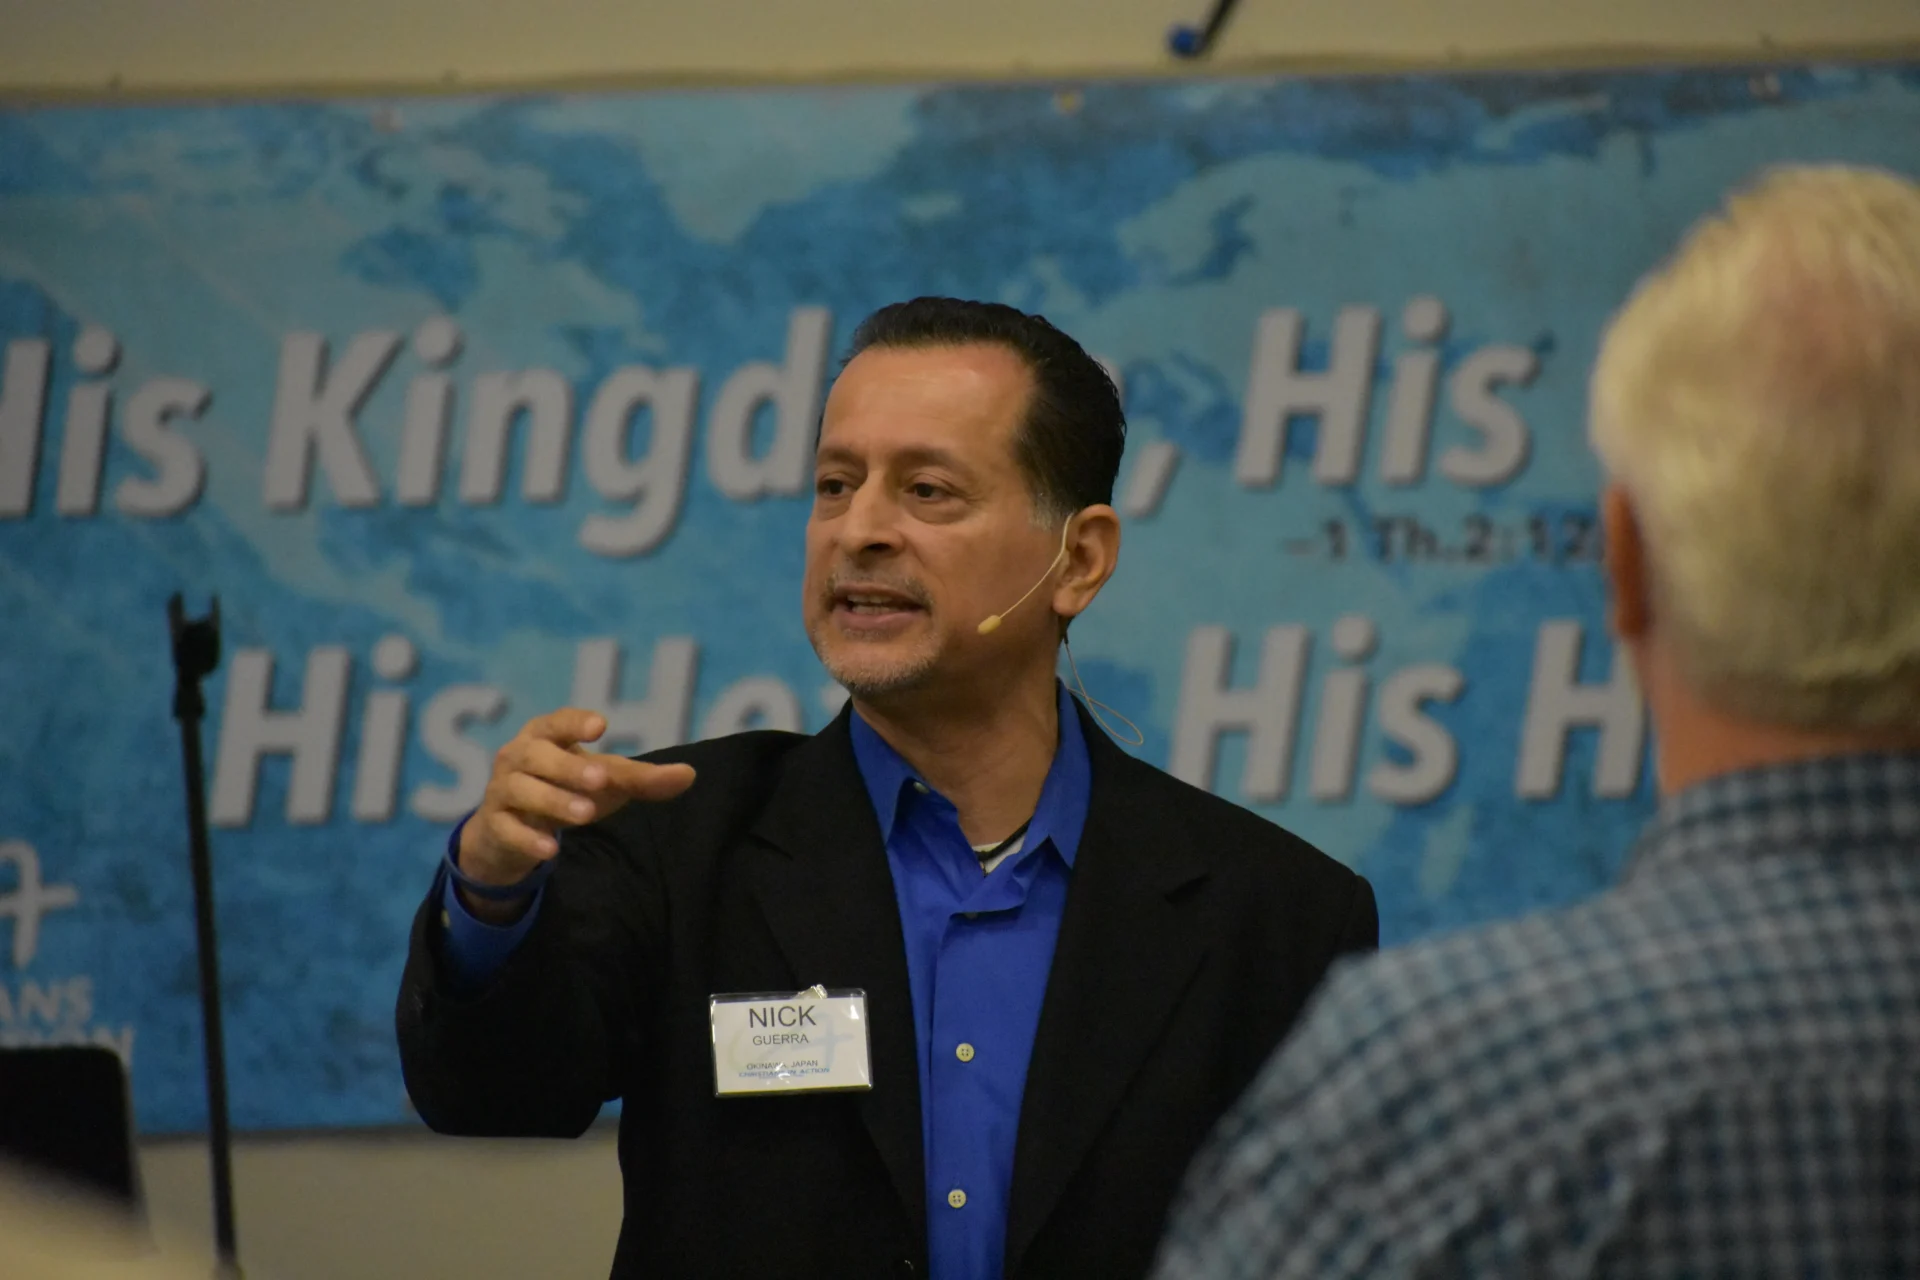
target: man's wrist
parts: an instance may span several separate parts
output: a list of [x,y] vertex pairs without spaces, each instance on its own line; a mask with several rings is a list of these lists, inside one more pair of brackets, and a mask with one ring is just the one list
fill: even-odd
[[445,870],[455,886],[461,902],[475,917],[493,923],[502,923],[517,919],[554,869],[554,859],[538,862],[522,879],[506,884],[496,884],[470,876],[460,866],[461,843],[466,824],[474,815],[470,814],[456,826],[448,841],[444,857]]
[[460,906],[476,921],[494,927],[510,926],[522,918],[530,908],[537,895],[533,893],[507,900],[496,900],[479,898],[469,894],[457,884],[452,888]]

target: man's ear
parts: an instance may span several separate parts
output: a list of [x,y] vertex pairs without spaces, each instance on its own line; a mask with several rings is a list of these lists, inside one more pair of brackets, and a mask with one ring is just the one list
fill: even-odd
[[1607,584],[1610,629],[1623,642],[1643,639],[1653,624],[1651,585],[1640,524],[1628,492],[1615,481],[1603,491],[1601,509],[1605,556],[1603,568]]
[[1083,509],[1074,515],[1066,543],[1066,562],[1052,596],[1052,610],[1065,620],[1075,617],[1089,606],[1116,569],[1121,537],[1119,516],[1110,505],[1097,504]]

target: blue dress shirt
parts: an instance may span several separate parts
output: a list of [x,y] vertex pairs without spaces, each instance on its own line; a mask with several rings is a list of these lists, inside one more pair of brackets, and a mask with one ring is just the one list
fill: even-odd
[[1059,745],[1019,852],[983,875],[979,857],[961,831],[954,805],[926,785],[857,713],[851,722],[854,750],[884,837],[904,934],[918,1053],[931,1274],[935,1280],[996,1280],[1001,1277],[1017,1131],[1025,1079],[1073,865],[1088,810],[1091,768],[1077,713],[1065,688],[1058,689]]
[[[536,889],[526,912],[516,920],[506,925],[493,925],[475,918],[460,899],[455,885],[443,866],[438,874],[435,891],[442,902],[442,957],[455,990],[471,992],[477,990],[495,973],[530,930],[545,890]],[[447,858],[457,862],[460,836],[468,819],[462,819],[449,836]]]
[[[917,1043],[932,1280],[997,1280],[1002,1276],[1010,1190],[1024,1084],[1074,861],[1088,811],[1091,779],[1088,753],[1075,705],[1063,686],[1057,686],[1059,736],[1055,756],[1018,852],[986,873],[960,827],[954,805],[927,786],[856,712],[850,723],[854,752],[883,836],[902,924]],[[536,892],[526,914],[507,927],[485,925],[465,909],[443,869],[443,955],[455,984],[471,989],[484,983],[530,929],[544,893]]]

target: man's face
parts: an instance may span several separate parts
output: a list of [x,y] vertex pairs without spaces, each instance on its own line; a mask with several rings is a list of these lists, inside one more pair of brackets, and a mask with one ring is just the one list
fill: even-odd
[[850,361],[828,395],[816,458],[814,503],[808,526],[803,612],[809,638],[830,675],[857,696],[871,698],[921,688],[979,665],[1004,644],[1035,643],[1058,628],[1042,598],[1031,602],[991,638],[978,636],[980,621],[1007,608],[1048,567],[1057,535],[1035,525],[1028,486],[1015,460],[1014,443],[1033,385],[1020,356],[995,344],[912,349],[869,348]]

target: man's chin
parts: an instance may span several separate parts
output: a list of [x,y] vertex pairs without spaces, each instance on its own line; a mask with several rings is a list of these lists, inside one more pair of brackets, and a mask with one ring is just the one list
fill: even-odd
[[854,697],[869,700],[910,692],[926,687],[932,680],[936,666],[932,655],[904,656],[884,656],[876,654],[850,655],[843,652],[819,653],[829,675]]

